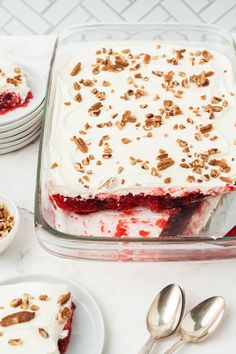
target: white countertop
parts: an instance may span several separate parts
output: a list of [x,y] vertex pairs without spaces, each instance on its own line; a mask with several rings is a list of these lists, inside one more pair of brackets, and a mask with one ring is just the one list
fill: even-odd
[[[233,353],[236,347],[236,283],[235,279],[236,267],[236,260],[206,263],[114,263],[64,260],[51,256],[41,249],[36,240],[33,223],[34,194],[38,147],[38,141],[19,151],[0,156],[0,193],[4,193],[15,201],[19,208],[22,220],[19,234],[8,250],[0,256],[0,281],[11,276],[33,273],[50,273],[58,276],[62,275],[78,282],[92,293],[103,311],[106,327],[106,343],[103,354],[137,354],[139,349],[147,338],[145,323],[146,312],[152,299],[160,289],[169,283],[174,282],[178,283],[185,288],[187,296],[187,309],[207,297],[220,294],[226,298],[227,310],[223,325],[210,340],[202,344],[186,346],[178,352],[185,354],[212,354]],[[48,36],[30,37],[0,37],[0,50],[18,61],[23,61],[35,66],[46,78],[54,37]],[[163,352],[167,345],[161,342],[160,349],[152,352]]]

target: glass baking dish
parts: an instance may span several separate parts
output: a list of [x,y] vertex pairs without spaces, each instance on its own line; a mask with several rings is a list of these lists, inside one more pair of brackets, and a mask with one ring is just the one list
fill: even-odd
[[[173,219],[172,228],[160,237],[160,230],[155,229],[155,225],[169,221],[170,215],[160,215],[160,223],[155,222],[155,213],[147,213],[143,210],[138,211],[138,223],[134,223],[132,215],[128,213],[108,212],[100,215],[102,219],[97,220],[94,214],[77,215],[68,213],[58,215],[58,209],[51,203],[48,188],[47,172],[49,167],[48,150],[52,126],[53,109],[55,104],[56,78],[59,67],[72,48],[82,47],[87,41],[100,42],[101,46],[104,42],[113,44],[117,41],[126,42],[128,47],[129,41],[152,40],[184,45],[185,44],[200,46],[223,53],[234,63],[236,58],[234,42],[230,34],[217,26],[172,24],[162,23],[164,24],[112,24],[84,25],[72,27],[59,36],[56,42],[52,58],[47,90],[44,125],[42,130],[38,164],[37,181],[35,203],[35,228],[41,246],[49,252],[62,257],[99,260],[128,261],[173,261],[221,259],[232,258],[236,256],[236,235],[229,237],[224,237],[225,233],[236,225],[236,197],[235,192],[226,194],[222,197],[213,197],[192,202],[191,209],[204,211],[204,226],[199,227],[199,212],[191,221],[191,230],[195,231],[188,234],[176,231],[178,226],[181,231],[181,222],[186,223],[186,210],[183,209],[177,220]],[[106,220],[107,214],[109,219],[119,223],[115,226],[121,228],[128,222],[129,226],[135,224],[124,237],[117,237],[113,229],[108,227],[107,232],[100,232],[105,226],[100,224],[101,220]],[[147,235],[146,226],[151,227],[151,237],[144,237]]]

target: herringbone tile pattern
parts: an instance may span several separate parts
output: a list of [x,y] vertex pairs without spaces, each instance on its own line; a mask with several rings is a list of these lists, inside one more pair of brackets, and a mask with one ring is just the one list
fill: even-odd
[[80,23],[97,22],[108,22],[133,21],[153,22],[158,21],[196,23],[213,23],[223,26],[227,29],[232,31],[236,30],[236,0],[0,0],[0,34],[10,34],[14,35],[29,34],[42,34],[57,33],[62,29],[71,25]]

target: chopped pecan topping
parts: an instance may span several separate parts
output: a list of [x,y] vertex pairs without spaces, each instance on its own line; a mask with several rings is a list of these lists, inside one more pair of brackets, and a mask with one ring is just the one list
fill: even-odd
[[132,141],[131,140],[127,138],[123,138],[121,139],[123,144],[128,144]]
[[187,177],[187,182],[191,183],[195,182],[195,177],[190,175]]
[[228,173],[231,169],[228,165],[224,159],[219,160],[215,159],[213,159],[209,161],[209,165],[214,166],[219,166],[220,171],[223,172]]
[[219,175],[219,171],[214,169],[212,169],[210,173],[211,177],[213,178],[217,178]]
[[151,175],[154,176],[158,176],[158,173],[156,168],[154,167],[152,167],[151,170]]
[[143,60],[144,64],[149,64],[151,60],[151,56],[148,54],[144,54],[144,56]]
[[58,301],[59,304],[62,305],[66,304],[70,299],[71,295],[71,293],[69,292],[64,294],[63,294],[59,296]]
[[221,178],[219,179],[226,183],[231,184],[233,181],[233,179],[228,177],[222,176],[218,177]]
[[125,167],[119,166],[117,172],[119,174],[123,172],[124,168]]
[[142,97],[143,96],[147,96],[147,92],[145,90],[141,89],[137,89],[135,93],[136,100],[137,99],[138,99]]
[[204,71],[199,74],[200,75],[195,75],[195,74],[190,77],[190,81],[197,84],[197,86],[202,87],[204,87],[209,85],[209,81],[208,77],[212,76],[213,74],[214,76],[214,72],[204,72]]
[[101,107],[103,106],[101,102],[97,102],[95,103],[90,107],[88,111],[89,115],[94,116],[98,116],[101,112]]
[[0,239],[6,236],[12,229],[14,225],[14,216],[11,215],[9,210],[8,209],[4,204],[0,203]]
[[79,83],[78,82],[74,82],[73,85],[74,90],[78,90],[77,91],[81,89],[81,87]]
[[0,324],[2,327],[6,327],[21,323],[23,323],[31,321],[35,317],[35,313],[33,312],[25,311],[21,311],[19,312],[13,313],[2,318],[1,322],[0,320]]
[[41,328],[38,328],[38,331],[41,336],[46,339],[49,338],[49,334],[48,333],[45,329]]
[[82,101],[82,97],[80,93],[78,93],[74,98],[75,101],[80,102]]
[[39,300],[42,301],[48,301],[49,298],[48,295],[44,294],[40,294],[42,295],[39,295]]
[[58,313],[56,316],[56,320],[61,324],[63,324],[67,322],[70,318],[71,316],[71,312],[70,308],[66,307],[63,307]]
[[203,134],[210,132],[213,128],[213,125],[211,124],[207,124],[207,125],[200,127],[200,132]]
[[163,159],[157,164],[157,170],[159,171],[164,170],[170,167],[175,164],[175,162],[172,158],[168,157]]
[[102,86],[107,87],[111,85],[109,81],[104,80],[102,84]]
[[10,306],[15,308],[21,305],[22,303],[22,299],[20,298],[16,299],[14,299],[10,302]]
[[41,308],[39,306],[35,305],[31,305],[30,308],[31,311],[37,311]]
[[19,338],[13,338],[15,339],[10,339],[8,340],[8,344],[13,346],[22,345],[23,344],[23,340]]
[[81,64],[79,61],[75,66],[71,72],[71,76],[74,76],[78,74],[81,69]]
[[177,142],[180,147],[186,147],[188,144],[186,141],[179,139],[177,139]]
[[58,167],[59,166],[57,162],[55,162],[51,165],[51,169],[54,169]]
[[75,135],[73,138],[73,140],[75,143],[78,149],[83,153],[87,153],[88,151],[88,147],[86,143],[81,137],[77,138]]
[[81,82],[80,83],[87,87],[90,87],[94,85],[93,81],[89,79],[84,79],[86,80],[83,79],[79,81]]
[[171,177],[168,177],[164,179],[164,183],[166,184],[170,184],[172,180]]

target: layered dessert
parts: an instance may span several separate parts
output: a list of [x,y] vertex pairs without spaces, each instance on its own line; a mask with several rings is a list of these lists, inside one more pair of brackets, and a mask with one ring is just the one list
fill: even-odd
[[7,60],[0,59],[0,115],[6,114],[8,112],[20,107],[26,106],[29,102],[32,97],[33,97],[29,87],[28,86],[26,76],[24,72],[22,72],[21,68],[16,65],[11,61]]
[[43,354],[47,353],[54,354],[65,354],[68,345],[71,333],[73,313],[75,306],[72,301],[72,297],[66,284],[52,284],[32,282],[0,286],[1,297],[0,310],[0,342],[1,352],[5,354],[18,353],[26,354],[31,353]]
[[[215,199],[236,190],[236,139],[236,115],[236,89],[232,64],[224,55],[206,48],[188,47],[146,41],[127,44],[115,42],[113,46],[90,43],[82,49],[72,51],[58,69],[57,81],[55,83],[55,98],[49,147],[49,165],[48,186],[51,203],[62,213],[71,213],[86,217],[92,213],[114,212],[119,213],[149,211],[167,219],[168,230],[172,230],[179,222],[183,229],[183,214],[187,226],[194,215],[205,222],[205,211],[210,215],[209,206],[212,202],[212,211],[216,206]],[[205,205],[200,204],[210,198]]]

